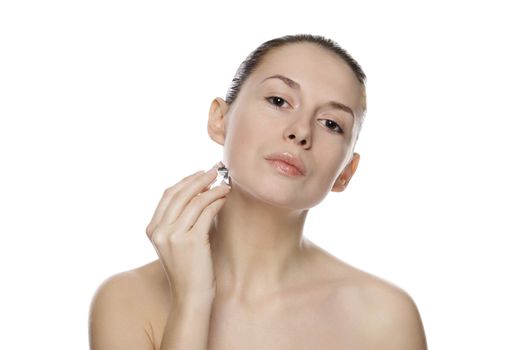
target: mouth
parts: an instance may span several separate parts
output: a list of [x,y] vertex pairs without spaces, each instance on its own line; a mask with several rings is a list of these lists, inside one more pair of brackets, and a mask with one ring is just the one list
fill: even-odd
[[269,164],[278,171],[284,175],[289,176],[303,176],[303,174],[295,167],[289,164],[279,160],[272,160],[268,159]]
[[281,153],[274,153],[267,156],[265,158],[271,166],[281,173],[288,176],[304,176],[306,173],[306,169],[302,161],[299,157],[287,152]]

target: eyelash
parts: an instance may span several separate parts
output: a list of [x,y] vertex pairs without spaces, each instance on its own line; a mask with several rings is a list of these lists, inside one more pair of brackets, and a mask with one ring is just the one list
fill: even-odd
[[[270,96],[265,98],[272,106],[278,110],[284,109],[280,106],[278,106],[271,102],[271,100],[275,99],[279,99],[287,103],[288,103],[286,100],[278,96]],[[342,134],[344,133],[343,129],[335,122],[331,120],[327,119],[325,120],[332,122],[337,128],[338,129],[333,129],[327,128],[332,132]]]

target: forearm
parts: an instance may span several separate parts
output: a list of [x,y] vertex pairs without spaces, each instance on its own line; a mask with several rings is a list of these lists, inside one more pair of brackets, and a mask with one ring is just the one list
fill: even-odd
[[175,303],[172,307],[166,324],[162,340],[160,350],[207,350],[210,318],[212,309],[212,300],[192,300],[176,305]]

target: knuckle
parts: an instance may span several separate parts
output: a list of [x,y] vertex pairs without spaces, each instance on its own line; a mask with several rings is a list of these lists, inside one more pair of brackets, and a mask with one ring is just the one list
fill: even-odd
[[174,192],[174,186],[172,186],[167,188],[166,188],[163,193],[164,197],[167,196],[168,196],[172,193]]
[[145,230],[146,234],[149,238],[152,236],[153,230],[151,226],[151,224],[147,225],[147,226]]
[[170,234],[168,238],[169,244],[172,246],[176,246],[180,244],[181,243],[180,238],[178,234]]
[[151,239],[155,246],[160,246],[164,245],[164,238],[159,235],[154,235]]
[[169,235],[168,239],[170,244],[175,244],[177,243],[177,239],[176,235],[172,234],[170,235]]
[[161,245],[163,244],[165,239],[164,238],[165,235],[157,228],[152,232],[152,236],[150,238],[152,242],[156,245]]
[[198,193],[196,196],[191,199],[191,202],[197,205],[202,204],[200,203],[204,202],[205,197],[204,197],[203,193]]

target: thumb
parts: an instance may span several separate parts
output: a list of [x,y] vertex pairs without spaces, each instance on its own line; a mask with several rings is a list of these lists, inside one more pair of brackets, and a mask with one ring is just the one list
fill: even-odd
[[191,234],[202,235],[207,235],[210,229],[213,218],[216,216],[223,206],[226,201],[225,197],[218,199],[206,207],[202,212],[200,216],[191,229]]

